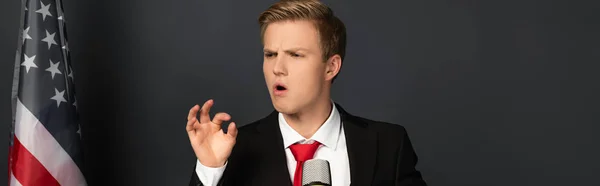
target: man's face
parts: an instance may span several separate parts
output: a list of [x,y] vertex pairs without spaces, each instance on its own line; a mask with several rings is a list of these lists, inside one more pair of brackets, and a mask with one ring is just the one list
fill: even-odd
[[263,41],[264,43],[264,54],[263,71],[268,89],[274,106],[277,111],[286,114],[293,114],[314,104],[323,94],[324,85],[327,81],[326,64],[323,60],[322,53],[319,42],[319,35],[312,22],[308,21],[282,21],[269,24],[264,33]]

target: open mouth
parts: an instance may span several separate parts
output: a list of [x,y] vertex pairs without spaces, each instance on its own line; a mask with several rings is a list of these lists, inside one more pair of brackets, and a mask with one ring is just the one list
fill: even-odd
[[279,91],[283,91],[288,89],[284,86],[282,85],[276,85],[275,90]]
[[287,87],[285,85],[278,83],[277,82],[274,86],[273,92],[275,96],[283,96],[287,91]]

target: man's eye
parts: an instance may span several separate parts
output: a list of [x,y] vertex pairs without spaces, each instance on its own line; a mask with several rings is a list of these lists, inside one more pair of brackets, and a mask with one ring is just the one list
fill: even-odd
[[265,53],[264,56],[268,58],[275,56],[275,54],[271,53]]
[[290,55],[295,58],[297,57],[301,57],[302,56],[296,53],[291,53]]

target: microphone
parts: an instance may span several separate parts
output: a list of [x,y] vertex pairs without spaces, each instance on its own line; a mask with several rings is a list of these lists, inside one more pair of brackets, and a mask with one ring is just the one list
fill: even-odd
[[302,177],[302,186],[331,186],[331,176],[329,163],[327,160],[319,159],[312,159],[304,162],[303,166]]

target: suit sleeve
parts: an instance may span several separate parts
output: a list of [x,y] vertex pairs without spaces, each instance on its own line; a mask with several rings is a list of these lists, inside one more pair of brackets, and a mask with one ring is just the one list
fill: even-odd
[[196,166],[194,166],[194,169],[193,169],[191,178],[189,184],[189,186],[204,186],[201,181],[200,181],[198,176],[195,170],[196,170]]
[[418,161],[418,158],[414,150],[410,140],[406,131],[403,127],[401,133],[402,139],[398,154],[397,166],[396,171],[397,173],[395,181],[397,186],[427,186],[426,182],[423,179],[420,171],[416,170],[416,165]]

